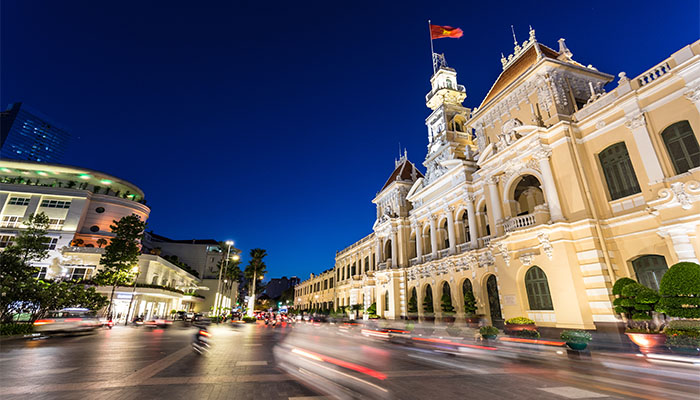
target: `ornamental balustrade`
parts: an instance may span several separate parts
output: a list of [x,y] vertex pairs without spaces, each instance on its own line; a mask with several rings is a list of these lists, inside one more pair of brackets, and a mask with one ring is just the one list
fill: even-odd
[[443,258],[449,255],[449,249],[438,250],[438,258]]
[[446,89],[454,90],[460,92],[466,92],[466,89],[464,85],[450,85],[444,84],[438,87],[437,87],[426,95],[425,99],[427,103],[439,90]]
[[458,254],[459,253],[463,253],[471,249],[471,244],[468,242],[464,242],[466,243],[459,244],[456,246]]
[[488,247],[490,244],[491,236],[486,236],[479,238],[479,240],[481,242],[481,246],[479,247]]
[[667,60],[656,66],[645,72],[638,77],[638,81],[641,87],[652,82],[657,79],[666,74],[670,72],[671,68]]
[[420,262],[420,261],[419,257],[416,257],[409,260],[410,264],[410,266],[414,266],[419,264]]
[[516,217],[508,219],[503,223],[504,231],[507,233],[509,233],[519,229],[535,225],[536,223],[536,218],[535,214],[528,214]]

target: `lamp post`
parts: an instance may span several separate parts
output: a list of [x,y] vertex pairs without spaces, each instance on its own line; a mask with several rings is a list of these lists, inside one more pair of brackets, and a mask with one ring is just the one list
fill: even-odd
[[233,246],[234,242],[229,240],[224,243],[228,246],[226,258],[220,270],[218,281],[217,291],[217,295],[215,299],[214,310],[216,316],[220,316],[221,311],[220,309],[220,305],[222,302],[222,280],[223,270],[227,267],[229,259],[231,247]]
[[135,294],[136,286],[137,281],[140,274],[140,270],[138,266],[134,266],[132,269],[132,273],[136,274],[134,281],[132,292],[132,296],[131,296],[129,305],[125,320],[125,326],[128,326],[128,321],[132,306]]

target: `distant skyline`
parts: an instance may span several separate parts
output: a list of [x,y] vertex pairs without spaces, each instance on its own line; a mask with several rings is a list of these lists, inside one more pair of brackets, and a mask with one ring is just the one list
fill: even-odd
[[193,2],[124,2],[108,4],[85,1],[49,2],[7,0],[0,4],[0,109],[20,101],[46,114],[72,134],[72,145],[66,156],[67,164],[99,170],[126,179],[143,189],[152,211],[148,229],[175,239],[207,238],[235,240],[248,262],[248,250],[258,247],[267,249],[268,277],[298,276],[302,279],[333,266],[335,253],[370,233],[376,212],[371,200],[391,173],[401,145],[422,172],[427,142],[425,94],[429,91],[431,70],[428,22],[462,28],[463,38],[435,40],[435,51],[445,54],[448,64],[457,70],[459,83],[467,87],[466,107],[477,107],[501,71],[500,56],[513,52],[512,24],[520,44],[526,39],[531,24],[540,42],[556,50],[558,38],[564,38],[576,61],[616,76],[621,70],[634,77],[700,37],[698,1],[678,1],[661,8],[657,2],[536,2],[447,3],[417,2],[354,2],[340,5],[330,2],[207,3],[193,8]]

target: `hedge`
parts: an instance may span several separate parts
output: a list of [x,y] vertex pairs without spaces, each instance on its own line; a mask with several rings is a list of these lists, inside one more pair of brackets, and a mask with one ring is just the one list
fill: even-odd
[[681,262],[672,266],[664,275],[660,283],[660,290],[661,298],[658,304],[658,310],[672,317],[688,318],[695,319],[700,318],[700,265],[690,262]]

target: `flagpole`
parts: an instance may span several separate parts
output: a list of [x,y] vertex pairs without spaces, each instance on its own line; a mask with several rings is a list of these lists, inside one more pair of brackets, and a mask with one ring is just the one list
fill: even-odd
[[434,59],[434,51],[432,34],[431,25],[431,21],[429,18],[428,22],[429,32],[430,37],[431,55],[431,62],[433,69],[434,74],[436,71]]

